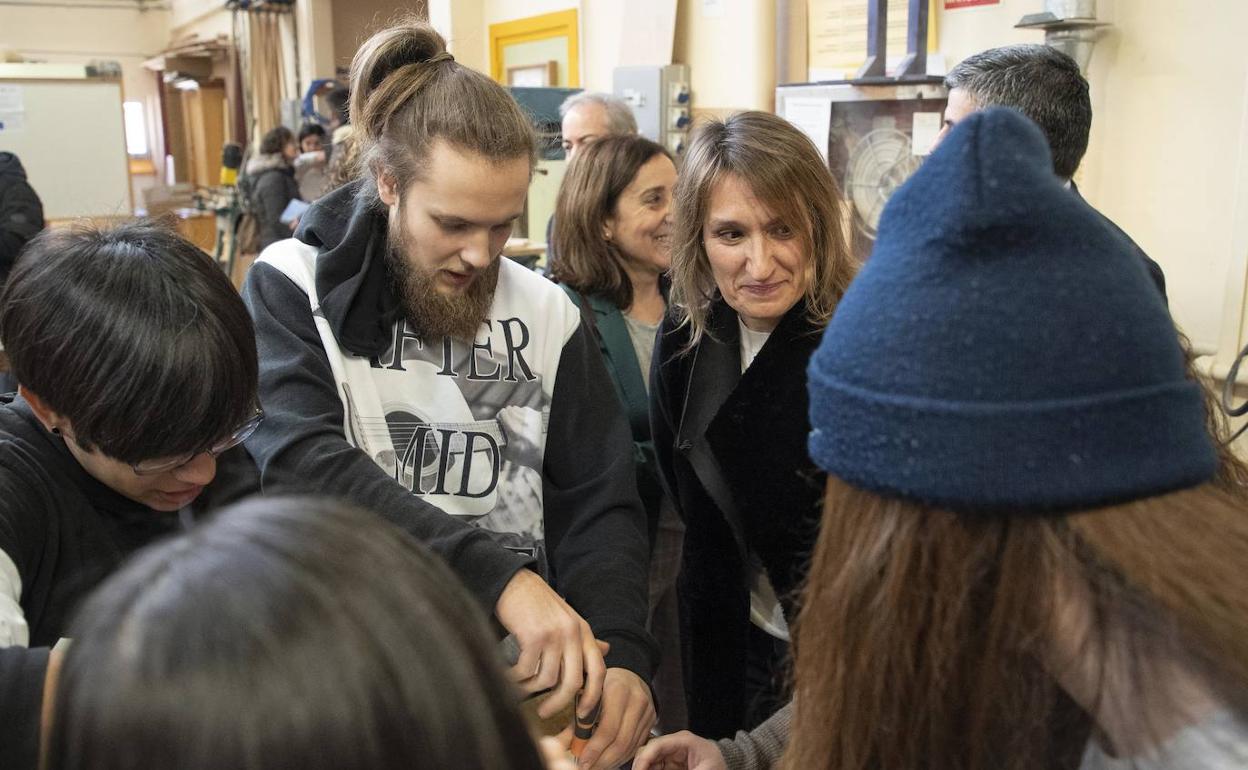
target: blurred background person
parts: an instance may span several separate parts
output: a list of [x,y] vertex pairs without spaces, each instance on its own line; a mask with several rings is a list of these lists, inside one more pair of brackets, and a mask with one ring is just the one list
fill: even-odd
[[301,128],[298,136],[299,154],[294,161],[295,177],[299,187],[299,196],[303,201],[312,202],[324,194],[327,181],[326,167],[327,163],[326,142],[326,132],[322,126],[309,122]]
[[291,201],[299,198],[299,187],[296,181],[293,163],[299,152],[294,133],[284,126],[278,126],[265,134],[259,146],[259,153],[247,162],[246,169],[247,180],[245,186],[250,206],[250,211],[256,222],[260,250],[278,241],[290,237],[296,223],[280,221],[284,212]]
[[[561,126],[561,144],[564,150],[566,159],[570,162],[582,148],[597,139],[609,136],[637,134],[637,124],[631,108],[624,100],[606,93],[583,91],[568,97],[560,106]],[[549,220],[546,232],[547,252],[547,265],[552,268],[557,262],[557,251],[553,244],[554,234],[555,213]]]
[[9,152],[0,152],[0,287],[4,283],[24,245],[44,228],[43,208],[40,198],[30,185],[24,168],[16,155]]

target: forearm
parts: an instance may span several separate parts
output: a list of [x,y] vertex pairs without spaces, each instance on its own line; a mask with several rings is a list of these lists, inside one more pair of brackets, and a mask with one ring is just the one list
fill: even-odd
[[556,588],[592,626],[596,636],[613,644],[606,664],[634,671],[646,682],[650,679],[658,653],[645,627],[648,607],[647,583],[649,546],[645,516],[637,494],[631,434],[600,357],[583,330],[578,330],[565,346],[552,400],[550,428],[546,443],[544,504]]
[[791,726],[793,704],[791,702],[750,732],[739,731],[733,739],[721,739],[717,743],[729,770],[764,770],[778,765],[787,745]]

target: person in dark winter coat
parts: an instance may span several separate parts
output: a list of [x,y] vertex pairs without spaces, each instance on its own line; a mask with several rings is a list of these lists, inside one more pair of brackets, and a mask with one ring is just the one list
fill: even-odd
[[259,424],[256,353],[252,325],[240,297],[216,264],[193,244],[159,227],[137,222],[105,232],[81,228],[46,232],[31,242],[0,297],[0,330],[20,390],[0,400],[0,694],[0,768],[19,770],[36,767],[41,702],[51,646],[67,634],[68,617],[79,600],[138,548],[188,526],[201,514],[237,496],[258,490],[258,473],[239,443]]
[[689,725],[697,733],[722,738],[760,723],[784,703],[782,682],[793,596],[800,585],[816,534],[821,478],[806,456],[806,363],[855,269],[841,227],[841,196],[814,144],[784,119],[758,111],[704,124],[694,135],[676,187],[672,241],[672,303],[675,309],[663,322],[656,345],[650,390],[653,437],[662,478],[687,527],[679,589]]
[[17,156],[8,152],[0,152],[0,287],[4,283],[24,245],[44,227],[43,207],[39,198],[28,182],[25,170]]
[[271,130],[264,136],[259,149],[259,154],[248,162],[245,172],[249,178],[248,193],[252,215],[256,218],[260,249],[280,240],[291,237],[295,223],[284,223],[279,220],[291,200],[299,198],[299,188],[292,163],[299,153],[293,133],[282,125]]

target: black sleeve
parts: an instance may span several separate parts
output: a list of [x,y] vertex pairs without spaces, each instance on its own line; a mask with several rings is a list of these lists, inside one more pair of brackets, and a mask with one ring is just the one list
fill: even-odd
[[647,534],[652,554],[657,535],[663,490],[658,474],[654,443],[652,439],[641,441],[634,441],[634,462],[636,466],[636,485],[646,516]]
[[35,192],[26,181],[18,179],[4,182],[4,189],[0,190],[0,283],[7,277],[24,245],[44,228],[43,210],[40,200]]
[[650,381],[650,408],[651,434],[657,472],[664,491],[676,510],[680,512],[680,502],[673,467],[673,451],[677,425],[670,405],[671,389],[668,380],[674,362],[668,361],[672,354],[674,336],[668,316],[661,324],[651,362]]
[[1168,305],[1168,301],[1165,276],[1160,265],[1149,257],[1141,250],[1137,246],[1137,250],[1144,263],[1146,268],[1155,286],[1159,292],[1164,302]]
[[592,627],[597,637],[611,643],[606,665],[628,669],[649,683],[657,660],[657,646],[645,628],[648,609],[648,541],[645,517],[637,492],[631,433],[594,340],[580,324],[563,349],[554,388],[544,460],[544,504],[547,540],[551,553],[551,568],[556,588]]
[[432,548],[446,560],[492,615],[499,594],[514,574],[530,562],[496,544],[488,534],[419,499],[344,438],[344,413],[336,384],[311,313],[308,297],[289,278],[273,267],[260,262],[249,271],[242,294],[255,323],[260,364],[260,397],[266,419],[245,445],[259,467],[265,492],[301,492],[334,496],[378,512]]
[[39,734],[43,692],[50,650],[46,648],[29,649],[20,647],[0,648],[0,766],[6,770],[34,770],[38,765]]

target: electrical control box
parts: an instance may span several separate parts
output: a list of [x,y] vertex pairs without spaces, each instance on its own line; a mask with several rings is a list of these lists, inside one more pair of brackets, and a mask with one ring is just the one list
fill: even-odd
[[688,66],[681,64],[659,66],[639,66],[617,67],[614,72],[613,93],[629,104],[634,113],[640,134],[665,146],[676,156],[682,155],[688,142],[688,133],[692,123],[690,79]]

